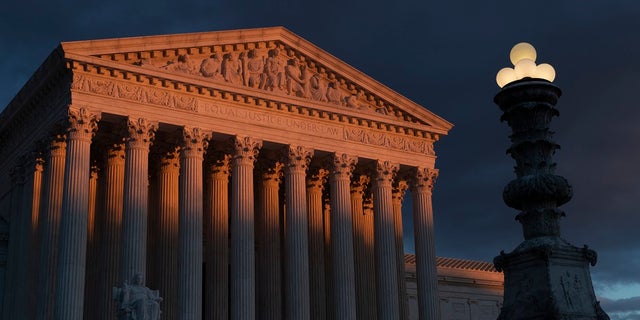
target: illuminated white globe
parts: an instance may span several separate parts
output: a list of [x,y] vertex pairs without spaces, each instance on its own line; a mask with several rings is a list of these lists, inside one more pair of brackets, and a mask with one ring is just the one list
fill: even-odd
[[524,59],[528,59],[534,62],[536,61],[537,55],[535,48],[531,44],[524,42],[522,42],[517,44],[511,49],[510,54],[510,59],[514,66],[520,61]]
[[509,67],[501,69],[497,74],[496,77],[496,81],[499,87],[501,88],[505,86],[505,85],[514,81],[517,80],[516,73],[515,75],[515,70],[512,68],[507,68]]
[[555,70],[551,65],[545,63],[538,65],[536,69],[536,76],[534,77],[544,79],[549,81],[552,82],[554,81],[556,75]]
[[534,61],[529,59],[520,59],[522,60],[518,61],[514,68],[517,79],[522,79],[528,77],[535,77],[536,71],[537,70],[536,65]]

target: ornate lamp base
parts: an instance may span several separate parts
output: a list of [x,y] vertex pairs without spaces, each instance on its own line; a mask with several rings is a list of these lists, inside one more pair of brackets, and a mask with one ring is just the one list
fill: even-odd
[[494,259],[494,265],[505,273],[505,282],[504,301],[499,320],[552,319],[608,320],[609,318],[601,308],[595,297],[589,270],[589,264],[595,265],[597,257],[595,252],[587,247],[579,248],[571,245],[559,237],[540,237],[525,241],[512,252],[507,254],[503,252]]

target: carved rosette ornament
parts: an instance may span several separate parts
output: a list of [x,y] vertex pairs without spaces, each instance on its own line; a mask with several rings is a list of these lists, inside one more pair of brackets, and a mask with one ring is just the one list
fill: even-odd
[[555,106],[561,93],[560,89],[546,80],[525,78],[508,84],[495,96],[494,101],[504,113],[501,118],[512,128],[511,145],[507,152],[516,162],[516,178],[505,187],[503,194],[504,202],[510,207],[520,211],[516,218],[522,224],[524,240],[512,253],[502,253],[494,259],[494,266],[505,273],[504,305],[498,319],[510,320],[517,319],[610,319],[596,301],[588,268],[596,262],[596,252],[587,248],[577,248],[561,238],[559,220],[564,214],[558,207],[568,202],[572,196],[572,189],[566,179],[555,174],[556,165],[551,157],[560,146],[552,140],[553,134],[549,127],[553,117],[559,114]]

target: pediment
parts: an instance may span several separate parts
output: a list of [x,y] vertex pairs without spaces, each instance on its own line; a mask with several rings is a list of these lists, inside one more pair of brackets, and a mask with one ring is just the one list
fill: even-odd
[[267,95],[274,100],[284,100],[302,105],[317,105],[351,114],[356,114],[392,123],[410,123],[432,133],[444,136],[453,125],[423,107],[413,102],[284,28],[269,28],[114,39],[69,42],[61,43],[66,59],[74,61],[82,61],[111,68],[117,68],[124,72],[146,74],[165,79],[173,79],[183,84],[196,83],[215,88],[222,88],[226,91],[247,93],[258,97]]

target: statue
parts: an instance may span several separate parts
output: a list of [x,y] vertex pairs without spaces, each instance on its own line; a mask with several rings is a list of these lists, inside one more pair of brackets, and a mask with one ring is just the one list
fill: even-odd
[[133,276],[131,286],[125,281],[122,288],[113,287],[113,298],[116,302],[117,310],[117,315],[119,320],[159,320],[161,311],[158,303],[163,300],[159,295],[159,291],[150,289],[144,286],[143,276],[140,272]]

